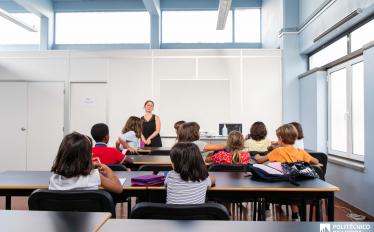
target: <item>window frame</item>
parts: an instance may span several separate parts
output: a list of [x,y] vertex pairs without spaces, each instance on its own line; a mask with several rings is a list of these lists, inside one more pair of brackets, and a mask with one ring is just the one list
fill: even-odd
[[[353,153],[353,130],[352,109],[352,105],[353,107],[352,100],[353,97],[352,92],[352,66],[356,64],[364,61],[362,54],[361,56],[357,57],[345,62],[335,66],[327,70],[328,94],[328,136],[327,147],[328,153],[342,158],[363,162],[365,157],[365,150],[363,155],[358,155]],[[347,99],[346,98],[347,103],[346,108],[348,117],[347,124],[347,152],[340,151],[332,149],[332,140],[331,135],[332,137],[331,105],[331,73],[344,69],[346,69],[346,83],[347,83],[346,87]]]
[[[310,57],[324,49],[330,45],[334,43],[343,37],[346,37],[347,47],[347,55],[349,55],[354,52],[356,52],[351,50],[351,33],[362,26],[371,21],[374,20],[374,15],[373,17],[369,17],[364,20],[363,21],[344,31],[335,37],[312,52],[308,54],[307,64],[308,68],[308,70],[312,70],[310,68]],[[319,68],[323,66],[317,67],[314,68]],[[324,65],[328,65],[326,64],[324,64]]]

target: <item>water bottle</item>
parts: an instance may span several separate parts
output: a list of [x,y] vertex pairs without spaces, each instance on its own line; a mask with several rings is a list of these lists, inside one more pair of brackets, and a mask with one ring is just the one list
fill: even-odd
[[224,123],[222,130],[222,136],[227,136],[228,135],[228,131],[225,124]]

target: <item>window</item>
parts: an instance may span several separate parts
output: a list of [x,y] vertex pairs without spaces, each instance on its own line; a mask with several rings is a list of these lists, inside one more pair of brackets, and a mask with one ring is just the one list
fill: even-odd
[[363,161],[364,151],[364,67],[362,57],[359,57],[337,66],[328,70],[329,86],[329,140],[328,149],[329,153],[340,156],[361,161]]
[[219,43],[232,42],[232,12],[230,11],[227,18],[226,25],[224,30],[216,30],[217,21],[218,15],[218,11],[162,11],[162,37],[163,43]]
[[348,50],[347,47],[347,38],[346,36],[341,38],[335,42],[326,47],[309,57],[309,65],[310,69],[312,69],[316,67],[320,67],[329,63],[337,59],[346,55]]
[[[348,54],[362,48],[362,46],[374,40],[374,19],[368,22],[356,29],[345,34],[345,36],[332,43],[328,46],[324,48],[309,56],[309,70],[314,68],[323,66]],[[351,46],[348,52],[348,43]]]
[[237,9],[234,11],[235,25],[235,42],[247,42],[260,43],[261,41],[261,28],[260,17],[261,19],[260,13],[260,9]]
[[114,44],[137,43],[150,43],[150,17],[148,12],[77,12],[72,13],[56,13],[56,44]]
[[374,40],[374,20],[371,20],[371,21],[367,23],[355,30],[351,33],[351,51],[355,51],[361,48],[362,48],[362,46]]
[[0,16],[0,29],[1,27],[0,44],[3,45],[34,45],[40,43],[40,18],[32,13],[15,13],[11,15],[24,22],[31,26],[35,26],[37,32],[31,32],[7,20]]

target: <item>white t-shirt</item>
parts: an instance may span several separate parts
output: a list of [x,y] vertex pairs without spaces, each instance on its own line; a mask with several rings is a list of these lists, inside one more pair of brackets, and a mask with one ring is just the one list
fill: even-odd
[[305,150],[304,149],[304,144],[303,139],[298,139],[300,140],[296,140],[294,144],[294,147],[301,149]]
[[57,174],[53,174],[50,178],[49,187],[50,190],[97,190],[101,184],[100,175],[98,169],[93,169],[88,176],[80,176],[68,178],[65,177]]

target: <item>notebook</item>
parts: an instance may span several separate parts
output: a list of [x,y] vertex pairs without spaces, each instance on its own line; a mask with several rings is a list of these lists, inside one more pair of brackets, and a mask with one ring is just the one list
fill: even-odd
[[164,184],[165,176],[161,175],[145,175],[143,176],[142,176],[131,178],[131,181],[132,185],[146,186],[149,185],[162,185]]

